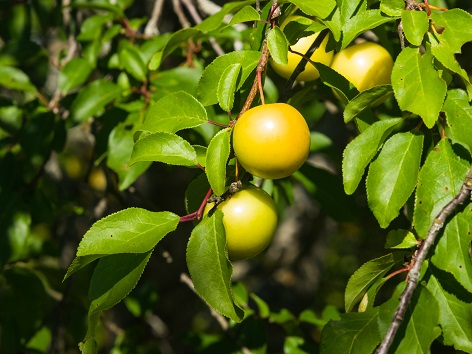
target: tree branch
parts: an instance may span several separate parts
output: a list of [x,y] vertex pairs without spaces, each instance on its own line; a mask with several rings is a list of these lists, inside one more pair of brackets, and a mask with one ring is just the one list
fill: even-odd
[[164,0],[155,0],[155,3],[153,9],[152,14],[144,29],[144,34],[150,36],[159,34],[158,26],[158,22],[161,15],[164,2]]
[[422,244],[415,259],[414,263],[408,274],[407,286],[400,297],[400,302],[396,310],[391,324],[381,344],[377,349],[376,354],[387,354],[397,332],[402,322],[409,303],[419,281],[421,267],[427,255],[429,250],[433,245],[439,233],[443,227],[448,217],[454,213],[458,206],[462,204],[465,200],[471,196],[472,188],[472,165],[469,171],[459,193],[445,206],[441,210],[434,220],[429,230],[426,238]]

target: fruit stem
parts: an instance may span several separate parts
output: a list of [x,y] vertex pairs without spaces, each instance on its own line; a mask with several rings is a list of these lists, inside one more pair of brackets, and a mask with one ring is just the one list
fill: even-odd
[[209,189],[198,209],[197,211],[180,217],[179,221],[180,223],[193,221],[198,220],[200,220],[203,214],[204,209],[207,203],[207,201],[210,197],[212,193],[212,188],[209,188]]
[[262,75],[261,71],[257,71],[257,79],[258,83],[259,91],[260,96],[262,105],[265,105],[265,101],[264,96],[262,84]]
[[224,128],[228,128],[228,125],[222,124],[211,120],[207,120],[208,123],[216,126]]

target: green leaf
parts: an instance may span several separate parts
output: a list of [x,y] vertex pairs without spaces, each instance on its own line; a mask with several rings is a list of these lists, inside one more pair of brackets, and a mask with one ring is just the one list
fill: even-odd
[[187,246],[187,264],[194,286],[196,292],[207,304],[219,313],[237,322],[241,322],[244,313],[234,302],[231,284],[232,266],[227,256],[225,234],[223,223],[223,213],[217,209],[211,217],[205,217],[193,230]]
[[118,97],[121,93],[121,88],[117,85],[104,79],[100,79],[89,84],[82,89],[72,103],[70,111],[71,117],[75,122],[84,122],[89,118],[102,112],[107,104],[108,104]]
[[433,341],[441,334],[441,330],[438,325],[439,323],[439,310],[438,303],[430,291],[422,285],[419,285],[408,307],[404,320],[407,325],[405,329],[404,335],[395,352],[398,353],[418,353],[425,354],[430,353],[430,348]]
[[147,68],[137,48],[133,46],[128,46],[121,49],[118,54],[119,55],[120,63],[124,70],[130,74],[136,79],[142,82],[146,82]]
[[460,53],[463,45],[468,42],[472,41],[472,28],[470,25],[472,22],[472,15],[464,10],[457,8],[442,12],[433,12],[431,15],[431,19],[433,20],[436,27],[444,27],[444,31],[440,34],[437,35],[441,42],[445,41],[454,53]]
[[144,123],[139,129],[145,131],[153,133],[162,132],[174,133],[183,129],[191,128],[199,126],[207,121],[207,112],[200,102],[191,95],[183,91],[167,94],[151,106],[146,116]]
[[96,10],[100,10],[110,12],[121,18],[125,17],[123,11],[118,5],[112,4],[107,0],[96,0],[92,1],[86,0],[74,0],[70,6],[80,8]]
[[367,30],[375,28],[385,23],[391,21],[395,21],[390,17],[384,16],[379,9],[373,9],[360,13],[348,20],[345,24],[342,29],[343,33],[341,49],[346,48],[358,35]]
[[226,166],[230,151],[230,145],[231,131],[226,129],[219,131],[211,141],[208,147],[206,158],[206,172],[209,182],[214,193],[219,196],[225,192],[226,170]]
[[270,314],[270,308],[268,304],[258,296],[256,294],[252,293],[250,293],[250,296],[252,300],[256,303],[258,309],[258,313],[261,318],[269,318]]
[[418,244],[417,240],[415,236],[411,231],[400,229],[396,230],[392,230],[388,233],[385,245],[384,247],[388,249],[407,249],[412,248],[417,246]]
[[114,306],[127,296],[136,285],[153,251],[143,253],[114,254],[100,259],[95,269],[90,283],[89,292],[90,305],[89,312],[89,316],[110,308]]
[[372,353],[381,340],[378,329],[377,320],[379,312],[378,307],[368,311],[357,313],[351,313],[341,314],[341,319],[337,321],[330,321],[325,325],[321,334],[321,345],[320,354],[338,353],[349,354],[361,354]]
[[348,194],[352,194],[356,189],[364,174],[365,169],[377,152],[394,127],[401,122],[401,118],[394,118],[380,121],[374,123],[359,135],[346,146],[343,155],[343,164],[342,162],[344,190]]
[[451,145],[447,139],[442,139],[429,153],[427,158],[420,172],[418,182],[413,219],[413,224],[417,233],[421,238],[425,239],[430,228],[435,218],[446,204],[455,197],[460,190],[468,170],[468,163],[457,156],[452,149]]
[[380,9],[381,11],[390,16],[396,17],[400,17],[402,13],[405,6],[404,0],[381,0]]
[[189,183],[185,192],[185,204],[187,213],[191,213],[197,211],[201,205],[205,198],[210,186],[206,177],[206,174],[202,172],[201,174]]
[[456,89],[448,91],[448,93],[442,110],[446,115],[446,123],[449,129],[450,134],[447,134],[453,142],[457,142],[463,146],[472,154],[472,107],[469,102],[468,95],[462,90]]
[[259,61],[261,53],[258,51],[240,50],[242,51],[236,51],[217,57],[213,62],[206,67],[199,82],[198,89],[199,96],[201,103],[205,106],[212,105],[218,103],[217,91],[218,89],[218,83],[220,79],[227,67],[236,63],[241,65],[241,77],[236,89],[239,89],[257,65]]
[[423,11],[407,10],[403,10],[401,16],[403,27],[404,33],[407,40],[412,44],[416,46],[420,46],[423,40],[423,38],[428,29],[429,25],[429,21],[427,13]]
[[404,205],[415,188],[417,180],[421,158],[423,145],[423,136],[414,134],[409,132],[395,134],[387,140],[379,155],[370,165],[366,183],[368,202],[370,208],[373,212],[379,223],[382,228],[386,228],[390,223],[394,219],[398,216],[400,208]]
[[308,15],[318,17],[324,19],[332,13],[336,6],[336,0],[327,0],[320,2],[314,2],[303,0],[291,0],[291,4],[292,3],[297,6],[300,10]]
[[152,250],[161,239],[170,232],[175,230],[178,224],[180,219],[178,215],[168,212],[151,212],[144,209],[136,208],[128,208],[103,218],[93,224],[91,228],[85,234],[78,247],[76,257],[70,267],[64,279],[68,278],[70,275],[98,258],[109,255],[123,253],[144,253]]
[[369,261],[362,265],[350,278],[347,285],[345,293],[345,308],[346,312],[350,312],[354,307],[362,298],[366,292],[377,280],[385,275],[395,264],[404,261],[404,253],[401,254],[389,254]]
[[289,43],[283,32],[282,32],[278,26],[276,26],[270,30],[267,37],[267,42],[270,54],[272,58],[276,63],[281,64],[288,64],[288,47]]
[[93,69],[86,59],[82,58],[74,58],[68,62],[67,62],[59,74],[58,83],[59,88],[63,94],[67,94],[73,89],[79,86],[85,82],[88,78]]
[[395,96],[401,109],[417,114],[422,118],[428,128],[432,128],[438,118],[439,113],[443,104],[447,88],[446,82],[439,75],[433,65],[433,58],[429,49],[423,54],[420,53],[418,48],[406,47],[398,56],[394,64],[392,72],[392,84]]
[[0,66],[0,86],[10,89],[29,92],[37,92],[36,88],[30,81],[29,77],[21,70],[11,66]]
[[190,144],[190,143],[179,136],[171,133],[161,132],[157,132],[143,137],[136,141],[131,156],[129,163],[131,165],[136,162],[143,161],[147,161],[162,162],[167,164],[183,166],[197,166],[197,157],[195,149]]
[[371,107],[385,97],[389,95],[393,92],[391,85],[379,85],[368,89],[361,92],[348,103],[345,108],[343,115],[345,124],[358,116],[367,109]]
[[470,353],[472,350],[472,299],[470,295],[465,299],[459,299],[456,295],[446,284],[442,284],[436,276],[432,275],[428,280],[427,287],[437,301],[439,306],[439,323],[442,329],[443,343],[448,346],[453,346],[455,349]]
[[105,24],[113,19],[113,16],[110,14],[106,14],[104,15],[94,15],[86,18],[80,27],[80,33],[77,37],[77,40],[82,41],[92,41],[101,35],[103,28]]
[[326,85],[334,89],[339,95],[343,103],[347,103],[359,94],[359,92],[356,87],[349,82],[346,78],[328,66],[317,62],[316,67],[320,74],[320,80]]
[[225,21],[225,17],[229,14],[239,10],[246,6],[253,5],[255,0],[248,0],[244,1],[238,1],[226,3],[219,11],[204,20],[199,24],[194,27],[206,33],[207,32],[213,31],[219,28]]
[[259,21],[260,19],[260,15],[257,11],[256,9],[249,5],[247,5],[240,10],[236,13],[235,14],[229,23],[228,26],[233,25],[239,23],[253,21]]
[[453,275],[460,284],[472,294],[472,260],[470,254],[470,250],[472,239],[472,211],[469,205],[464,210],[455,214],[453,218],[447,221],[445,228],[436,246],[434,254],[431,260],[435,266]]
[[148,169],[152,162],[138,162],[130,166],[129,163],[134,146],[134,135],[140,116],[139,112],[129,115],[125,122],[120,123],[115,126],[108,137],[108,145],[107,166],[114,170],[117,174],[118,178],[118,189],[122,191],[128,188],[131,184],[135,182],[138,177]]
[[223,73],[218,83],[217,94],[219,104],[221,108],[225,111],[229,112],[233,108],[234,98],[237,82],[240,76],[241,68],[241,64],[237,63],[228,66]]
[[343,25],[350,19],[357,14],[364,12],[367,10],[367,1],[365,0],[357,0],[355,1],[344,1],[338,2],[341,24]]

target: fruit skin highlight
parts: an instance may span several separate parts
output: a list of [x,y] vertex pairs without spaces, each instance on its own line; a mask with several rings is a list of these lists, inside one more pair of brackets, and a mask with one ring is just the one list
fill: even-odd
[[[271,59],[270,60],[270,64],[276,73],[288,80],[302,58],[300,55],[288,51],[288,64],[280,64]],[[310,58],[313,62],[319,62],[325,65],[329,66],[333,59],[334,51],[326,52],[326,47],[328,40],[328,35],[313,53]],[[295,45],[290,46],[291,49],[299,53],[305,54],[310,47],[319,35],[319,33],[315,33],[309,36],[300,38]],[[320,75],[316,67],[308,62],[306,65],[304,70],[297,76],[296,81],[312,81],[318,79]],[[303,16],[291,16],[281,25],[281,29],[283,29],[287,23]]]
[[[277,227],[277,213],[276,206],[272,198],[263,190],[253,185],[245,185],[242,189],[237,192],[216,207],[223,212],[223,223],[226,235],[226,244],[228,255],[231,260],[237,260],[253,258],[265,249],[271,243]],[[204,216],[213,208],[214,203],[208,203],[205,208]]]
[[394,62],[388,51],[379,44],[371,42],[365,42],[352,45],[334,55],[333,61],[330,67],[347,79],[361,92],[374,86],[391,83],[391,74]]
[[244,169],[255,176],[267,179],[279,179],[289,176],[301,167],[306,160],[310,150],[310,131],[304,118],[298,110],[286,103],[274,103],[254,107],[245,112],[236,122],[233,132],[233,146],[236,158]]

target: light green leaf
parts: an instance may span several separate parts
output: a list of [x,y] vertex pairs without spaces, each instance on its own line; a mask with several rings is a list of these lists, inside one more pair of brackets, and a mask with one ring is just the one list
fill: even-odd
[[353,1],[341,1],[338,3],[341,21],[342,25],[343,25],[352,17],[359,13],[364,12],[367,10],[367,1],[365,0],[357,0]]
[[261,53],[258,51],[240,50],[242,51],[235,51],[218,57],[210,64],[206,67],[200,80],[198,87],[199,98],[204,107],[218,103],[217,93],[219,80],[229,65],[236,64],[240,64],[242,68],[241,71],[241,77],[237,86],[237,91],[242,85],[257,65],[259,61]]
[[455,214],[451,219],[447,221],[445,228],[436,246],[434,254],[431,260],[434,265],[448,273],[452,274],[461,285],[472,294],[472,260],[470,254],[470,250],[472,239],[472,210],[469,204],[463,211]]
[[120,63],[124,70],[130,74],[136,79],[142,82],[146,82],[147,69],[146,65],[143,60],[137,48],[133,46],[126,46],[121,49],[118,54],[119,55]]
[[228,66],[223,73],[218,83],[217,94],[219,104],[222,109],[226,111],[230,111],[233,107],[235,91],[236,89],[237,81],[240,75],[241,69],[241,64],[237,63]]
[[206,158],[206,173],[210,184],[215,194],[219,196],[225,192],[226,172],[226,165],[230,152],[230,144],[231,132],[226,129],[219,131],[211,141],[208,147]]
[[236,1],[227,3],[223,6],[221,10],[212,15],[213,16],[208,17],[199,24],[194,27],[206,33],[218,29],[222,24],[226,22],[226,16],[229,14],[239,10],[246,6],[254,5],[254,0],[247,0],[245,1]]
[[300,10],[308,15],[314,16],[323,19],[327,18],[334,10],[336,6],[336,0],[327,0],[320,2],[315,2],[303,0],[290,0],[293,4],[300,8]]
[[194,148],[185,140],[179,136],[171,133],[161,132],[157,132],[143,137],[136,141],[131,156],[129,163],[131,165],[136,162],[143,161],[149,161],[162,162],[167,164],[183,166],[195,166],[197,163],[197,156]]
[[422,118],[428,128],[432,128],[437,119],[445,98],[447,87],[446,83],[439,75],[433,65],[433,57],[428,49],[424,54],[420,54],[418,48],[406,47],[398,56],[394,64],[392,75],[392,84],[396,98],[401,109],[417,114]]
[[468,170],[468,163],[457,156],[452,149],[451,145],[447,139],[442,139],[429,153],[427,158],[419,174],[413,219],[413,224],[417,233],[421,238],[425,239],[434,219],[445,205],[459,192]]
[[394,118],[380,121],[374,123],[359,135],[346,146],[343,155],[343,161],[342,165],[344,189],[347,194],[352,194],[356,189],[364,174],[365,169],[377,152],[394,127],[401,122],[401,118]]
[[381,0],[380,9],[381,11],[390,16],[396,17],[400,17],[402,13],[405,6],[404,0]]
[[412,248],[417,246],[418,244],[417,240],[415,236],[411,231],[400,229],[396,230],[391,230],[388,234],[384,248],[395,249],[407,249]]
[[237,12],[235,14],[231,20],[228,25],[232,25],[243,22],[256,21],[260,20],[260,15],[257,11],[256,9],[249,5],[247,5]]
[[218,209],[211,217],[205,217],[193,230],[187,246],[187,264],[194,286],[196,292],[207,304],[219,313],[237,322],[241,322],[244,314],[242,310],[235,304],[231,284],[232,266],[227,256],[225,234],[223,223],[223,213]]
[[91,279],[89,290],[89,297],[90,301],[89,316],[101,312],[114,306],[127,296],[136,285],[153,251],[151,250],[143,253],[114,254],[100,259]]
[[373,212],[379,223],[382,228],[386,228],[390,223],[394,219],[398,216],[400,208],[404,205],[415,188],[417,180],[421,158],[423,145],[423,136],[414,134],[409,132],[395,134],[387,140],[378,157],[371,163],[366,183],[368,202],[370,208]]
[[378,329],[377,320],[379,312],[378,308],[363,312],[358,312],[341,314],[341,319],[337,321],[330,321],[325,325],[321,334],[321,345],[320,354],[340,353],[347,354],[361,354],[372,353],[381,340]]
[[348,20],[345,24],[342,29],[343,33],[341,49],[346,48],[358,35],[367,30],[375,28],[385,23],[391,21],[395,21],[392,18],[384,15],[377,9],[373,9],[362,12],[354,16]]
[[276,63],[280,64],[284,64],[284,65],[288,63],[288,47],[289,43],[283,32],[281,31],[279,27],[276,26],[270,30],[267,38],[267,42],[270,54],[272,58]]
[[420,46],[423,40],[423,38],[428,29],[429,25],[429,20],[427,15],[425,11],[403,10],[401,16],[403,27],[404,33],[408,41],[412,44],[416,46]]
[[207,113],[202,104],[191,95],[183,91],[179,91],[174,93],[170,93],[151,105],[143,123],[139,130],[145,131],[153,133],[162,132],[174,133],[183,129],[191,128],[199,126],[207,121]]
[[452,9],[442,12],[434,12],[431,14],[431,18],[434,22],[435,26],[440,27],[444,27],[444,31],[440,34],[437,35],[441,42],[445,42],[451,48],[454,53],[460,53],[463,45],[468,42],[472,41],[472,15],[462,9],[456,8],[457,9]]
[[67,62],[59,74],[58,83],[59,88],[63,94],[67,94],[73,89],[79,86],[85,82],[88,78],[93,69],[88,62],[88,61],[83,58],[74,58],[68,62]]
[[350,278],[346,287],[345,294],[345,308],[346,312],[350,312],[354,307],[362,298],[366,292],[377,280],[385,275],[395,264],[403,261],[404,254],[400,254],[390,254],[374,259],[363,264]]
[[458,143],[465,147],[472,155],[472,106],[470,105],[468,97],[465,91],[458,89],[448,91],[448,93],[442,110],[446,115],[446,123],[449,129],[448,137],[454,142]]
[[30,81],[28,76],[21,70],[11,66],[0,66],[0,86],[10,89],[29,92],[37,92],[36,88]]
[[347,123],[351,120],[358,117],[362,112],[372,106],[380,100],[389,95],[393,92],[391,85],[379,85],[368,89],[361,92],[348,103],[345,108],[343,115],[345,123]]
[[[472,295],[462,296],[460,300],[456,295],[459,292],[456,289],[452,289],[446,284],[441,283],[436,276],[432,275],[428,280],[427,288],[431,291],[439,306],[439,323],[442,329],[442,335],[444,339],[444,344],[448,346],[453,346],[455,349],[470,353],[472,350]],[[455,292],[450,291],[455,290]]]
[[143,253],[152,250],[161,239],[170,232],[175,230],[178,224],[180,219],[178,215],[168,212],[151,212],[144,209],[136,208],[128,208],[103,218],[92,225],[92,227],[85,234],[78,247],[76,257],[67,272],[65,279],[84,266],[101,257],[121,253]]
[[121,89],[117,84],[101,79],[93,82],[85,86],[79,93],[72,103],[70,111],[71,118],[76,122],[83,122],[92,117],[102,112],[107,104],[108,104],[118,97],[121,93]]

